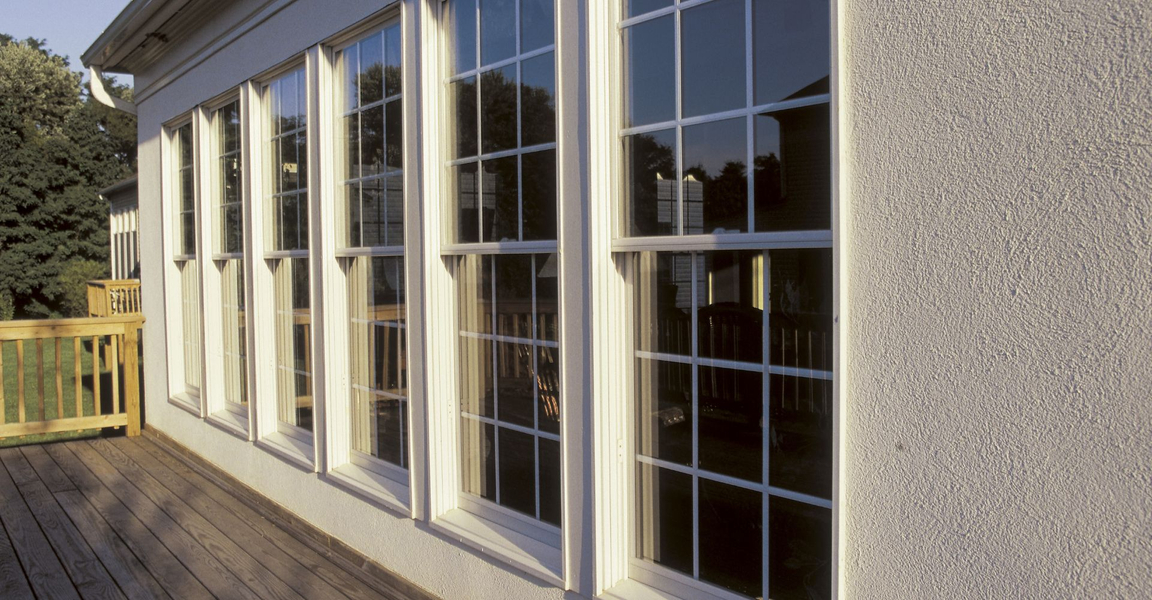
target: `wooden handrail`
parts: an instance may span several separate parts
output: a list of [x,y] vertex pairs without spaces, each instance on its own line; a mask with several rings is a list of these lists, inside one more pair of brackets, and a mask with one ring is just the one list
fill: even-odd
[[126,280],[92,280],[87,282],[87,289],[88,311],[90,317],[105,317],[126,314],[139,314],[142,310],[140,294],[140,282],[137,278]]
[[[109,427],[126,427],[128,436],[139,435],[140,426],[139,332],[145,320],[140,314],[114,317],[0,322],[0,438]],[[26,372],[31,365],[26,365],[27,351],[25,342],[34,342],[31,360],[35,360],[35,374],[30,379]],[[14,423],[7,420],[8,402],[16,402],[17,416]],[[110,382],[109,393],[103,398],[110,401],[106,411],[101,398],[106,376]],[[85,382],[91,388],[91,409],[85,409]],[[88,374],[84,366],[84,345],[91,347]],[[15,347],[15,361],[5,361],[5,352],[11,346]],[[45,371],[51,371],[55,386],[45,385]],[[65,404],[64,389],[73,390],[73,400]],[[64,349],[72,349],[71,366],[63,357]],[[15,387],[16,397],[7,398],[5,387]],[[51,349],[53,361],[45,361],[45,346]],[[73,380],[71,386],[64,386],[65,377]],[[55,408],[54,415],[45,414],[48,407]],[[72,338],[72,344],[62,343],[62,338]],[[74,408],[71,415],[66,414],[65,407]],[[47,397],[54,387],[55,397]],[[29,421],[32,414],[40,418]],[[106,360],[101,362],[102,349]]]

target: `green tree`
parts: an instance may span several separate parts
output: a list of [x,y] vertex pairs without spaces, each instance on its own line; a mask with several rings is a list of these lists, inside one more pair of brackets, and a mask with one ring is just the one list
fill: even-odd
[[[40,40],[15,41],[9,36],[0,34],[0,294],[11,295],[16,317],[54,317],[63,314],[66,291],[61,276],[71,260],[87,260],[107,266],[109,250],[107,205],[98,198],[98,190],[130,175],[135,170],[135,118],[102,106],[83,91],[80,73],[69,72],[65,59],[50,52]],[[127,88],[112,85],[109,91],[122,97],[128,96]]]

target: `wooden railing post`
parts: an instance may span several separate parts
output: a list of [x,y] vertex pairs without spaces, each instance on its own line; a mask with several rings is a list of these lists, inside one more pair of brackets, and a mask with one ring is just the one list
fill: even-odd
[[125,411],[127,415],[127,436],[138,436],[141,430],[140,407],[140,389],[138,359],[138,331],[142,324],[139,320],[125,325],[123,355],[124,353],[124,373]]

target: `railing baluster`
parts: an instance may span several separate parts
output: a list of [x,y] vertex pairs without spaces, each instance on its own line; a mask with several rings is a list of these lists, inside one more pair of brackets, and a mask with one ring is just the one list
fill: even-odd
[[37,385],[39,405],[38,408],[39,421],[44,421],[46,417],[45,410],[44,367],[43,338],[36,338],[37,365]]
[[94,404],[94,415],[98,416],[102,414],[101,407],[101,375],[100,352],[100,336],[93,336],[92,361],[92,373]]
[[57,409],[56,418],[64,418],[63,385],[62,360],[61,353],[61,339],[57,336],[54,340],[55,374]]
[[137,341],[139,322],[125,324],[125,368],[124,375],[127,421],[127,436],[136,436],[140,434],[140,413],[138,351]]
[[73,337],[74,343],[74,389],[75,395],[74,399],[76,411],[74,417],[83,417],[82,367],[81,363],[82,355],[82,342],[79,336]]
[[24,353],[23,340],[16,340],[17,361],[18,417],[20,423],[24,423],[26,419],[25,408],[25,392]]
[[120,414],[120,399],[118,369],[119,365],[119,334],[110,336],[111,362],[112,366],[111,371],[113,409],[111,414]]

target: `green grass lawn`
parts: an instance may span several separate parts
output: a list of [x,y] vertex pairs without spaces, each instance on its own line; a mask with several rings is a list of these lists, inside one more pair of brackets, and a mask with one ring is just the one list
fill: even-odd
[[[59,418],[56,385],[55,340],[46,338],[43,343],[43,381],[37,381],[38,354],[35,340],[24,340],[25,422],[40,421],[42,408],[44,420]],[[3,362],[3,411],[4,423],[18,423],[18,382],[16,341],[0,342]],[[62,378],[63,418],[76,417],[75,355],[73,338],[61,338],[60,353]],[[95,416],[91,338],[86,338],[81,345],[81,394],[82,416]],[[0,438],[0,447],[98,436],[100,429]],[[105,414],[110,411],[112,373],[104,368],[104,354],[109,351],[106,337],[101,345],[101,403],[105,408]],[[40,385],[43,385],[43,408],[40,401]]]

